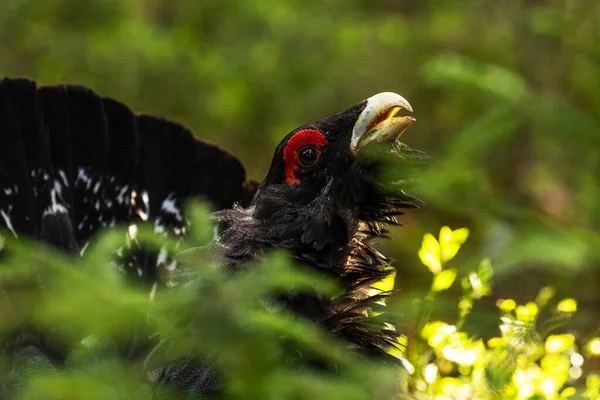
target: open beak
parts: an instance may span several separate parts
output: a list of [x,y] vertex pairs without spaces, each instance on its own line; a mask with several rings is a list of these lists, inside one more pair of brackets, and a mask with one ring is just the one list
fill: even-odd
[[396,140],[406,129],[417,120],[411,116],[397,116],[396,114],[402,109],[412,112],[412,108],[408,101],[398,94],[390,92],[384,92],[375,95],[367,99],[367,104],[357,120],[354,127],[350,144],[351,150],[354,154],[371,143],[392,142]]

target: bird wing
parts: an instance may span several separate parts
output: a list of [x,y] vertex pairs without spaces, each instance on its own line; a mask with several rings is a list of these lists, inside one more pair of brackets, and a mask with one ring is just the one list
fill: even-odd
[[183,202],[190,197],[207,199],[217,210],[230,207],[237,202],[248,202],[257,186],[247,181],[242,163],[230,153],[214,144],[195,138],[191,132],[180,124],[155,116],[133,113],[129,108],[115,100],[101,97],[87,88],[72,85],[38,86],[31,80],[6,78],[0,81],[0,225],[16,236],[23,235],[40,239],[46,214],[61,211],[67,214],[76,244],[81,249],[100,228],[122,223],[133,223],[137,221],[153,221],[157,231],[167,231],[179,235],[184,232],[185,220],[182,210]]

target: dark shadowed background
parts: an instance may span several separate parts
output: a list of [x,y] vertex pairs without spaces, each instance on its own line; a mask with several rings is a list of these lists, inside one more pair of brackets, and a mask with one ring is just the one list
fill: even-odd
[[[452,1],[448,0],[339,0],[307,1],[189,0],[5,0],[0,3],[0,75],[32,77],[44,85],[65,82],[86,85],[105,96],[115,97],[135,110],[153,113],[184,123],[196,134],[230,149],[242,159],[251,178],[260,180],[267,170],[275,146],[286,133],[297,126],[344,109],[377,92],[392,91],[402,94],[413,106],[418,123],[406,132],[402,141],[431,155],[431,166],[412,192],[426,202],[422,209],[403,218],[404,228],[394,229],[394,241],[384,246],[396,258],[398,295],[396,301],[407,309],[430,285],[431,275],[416,256],[425,232],[437,233],[442,225],[469,227],[471,235],[452,265],[462,272],[472,269],[484,257],[490,257],[494,270],[493,296],[477,304],[467,324],[484,336],[497,334],[496,299],[510,297],[522,303],[534,299],[541,287],[554,286],[558,298],[572,297],[579,301],[579,312],[571,325],[572,333],[591,332],[598,328],[600,301],[600,68],[600,3],[595,1],[539,0]],[[458,284],[433,310],[438,319],[456,311]]]

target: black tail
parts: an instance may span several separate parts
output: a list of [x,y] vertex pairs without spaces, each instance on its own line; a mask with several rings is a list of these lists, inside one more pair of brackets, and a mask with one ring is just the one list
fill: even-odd
[[217,210],[249,198],[244,168],[238,159],[219,147],[197,139],[183,126],[157,117],[134,114],[124,105],[114,100],[100,97],[90,90],[79,86],[55,86],[39,87],[31,80],[6,78],[0,81],[0,224],[15,236],[24,235],[40,239],[70,251],[83,248],[99,228],[121,223],[132,223],[149,220],[154,222],[157,231],[181,235],[186,228],[181,204],[187,197],[200,197],[210,201]]

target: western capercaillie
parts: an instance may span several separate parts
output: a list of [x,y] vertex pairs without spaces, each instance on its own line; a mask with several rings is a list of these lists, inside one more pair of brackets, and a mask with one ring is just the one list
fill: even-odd
[[[371,295],[370,286],[388,275],[390,260],[373,247],[373,240],[387,236],[386,224],[397,224],[396,217],[416,205],[416,200],[379,177],[386,163],[368,152],[380,143],[394,142],[414,121],[413,117],[396,115],[400,109],[413,111],[405,98],[393,93],[380,93],[342,112],[297,128],[285,136],[275,151],[269,171],[260,185],[246,179],[243,166],[235,157],[219,147],[197,139],[182,126],[157,117],[135,114],[122,104],[77,86],[37,86],[32,80],[4,79],[0,84],[0,224],[12,235],[33,237],[71,253],[83,252],[96,231],[115,224],[151,221],[159,234],[185,235],[187,225],[182,203],[188,198],[204,198],[218,210],[215,216],[222,229],[212,248],[221,257],[224,268],[239,269],[275,248],[286,249],[299,263],[336,279],[344,290],[333,298],[303,293],[278,293],[277,301],[290,310],[313,321],[368,356],[384,358],[399,334],[384,324],[370,323],[367,311],[381,299],[381,295]],[[151,379],[177,386],[194,387],[200,392],[212,392],[220,389],[210,364],[191,361],[153,371]],[[166,268],[164,256],[141,252],[123,266],[137,279],[149,282],[159,280],[160,270]]]

